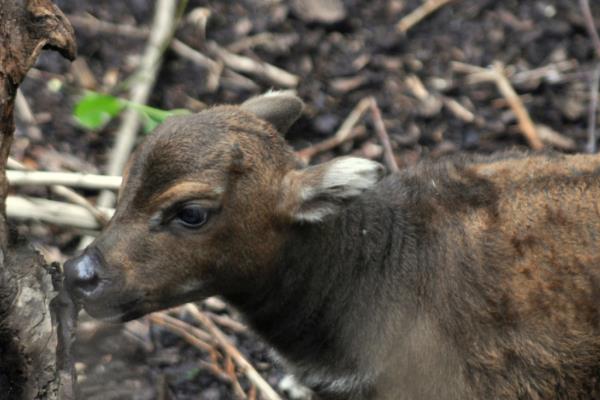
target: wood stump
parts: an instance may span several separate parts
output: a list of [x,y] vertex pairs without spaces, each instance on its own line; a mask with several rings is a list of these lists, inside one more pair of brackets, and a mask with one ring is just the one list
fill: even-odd
[[62,285],[59,266],[48,266],[42,257],[29,246],[26,241],[12,237],[6,221],[5,204],[8,188],[5,169],[15,126],[13,116],[14,100],[19,86],[43,49],[56,50],[71,61],[75,56],[76,48],[73,29],[63,13],[49,0],[0,0],[0,399],[74,399],[74,376],[70,361],[69,348],[76,309],[63,291],[58,298],[57,294]]

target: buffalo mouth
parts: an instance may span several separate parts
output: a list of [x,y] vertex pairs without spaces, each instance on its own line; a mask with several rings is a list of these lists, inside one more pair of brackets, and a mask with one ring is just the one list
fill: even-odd
[[140,310],[141,299],[133,299],[122,302],[116,302],[99,298],[92,301],[88,300],[83,300],[81,303],[87,313],[94,318],[110,322],[126,322],[141,317],[147,313]]
[[109,322],[126,322],[143,316],[150,313],[182,305],[189,302],[204,300],[208,295],[201,290],[181,294],[180,295],[154,298],[151,296],[138,295],[115,301],[116,296],[111,296],[107,294],[101,297],[96,297],[93,299],[81,299],[80,302],[88,314],[94,318],[103,320]]

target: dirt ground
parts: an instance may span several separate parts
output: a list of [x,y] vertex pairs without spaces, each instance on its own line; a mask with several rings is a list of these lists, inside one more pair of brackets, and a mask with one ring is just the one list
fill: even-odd
[[[396,29],[397,22],[421,4],[421,0],[344,0],[331,16],[332,0],[313,0],[309,11],[297,1],[269,0],[211,1],[189,0],[185,15],[200,7],[210,10],[205,37],[185,17],[175,37],[211,57],[210,41],[230,51],[277,66],[301,78],[296,89],[307,106],[304,114],[287,136],[297,150],[331,137],[360,100],[373,95],[380,108],[399,167],[406,168],[422,160],[460,151],[489,153],[515,147],[528,147],[509,104],[492,81],[474,82],[468,66],[486,67],[500,61],[548,147],[567,152],[586,152],[591,81],[600,60],[596,56],[577,1],[569,0],[454,0],[403,34]],[[95,133],[76,126],[71,112],[84,87],[121,96],[144,48],[144,38],[100,31],[76,24],[80,63],[75,68],[55,54],[45,53],[21,89],[34,113],[39,132],[20,120],[12,156],[39,170],[68,170],[103,173],[118,121]],[[211,358],[163,328],[142,319],[124,329],[85,322],[77,357],[84,399],[236,399],[230,384],[198,361]],[[149,104],[156,107],[198,110],[213,104],[241,101],[265,90],[282,87],[265,78],[245,73],[247,79],[225,74],[215,91],[208,84],[208,71],[168,50]],[[100,20],[137,27],[148,27],[152,20],[154,2],[143,0],[55,0],[67,16],[91,14]],[[35,222],[21,222],[15,227],[58,260],[75,253],[82,232]],[[358,138],[314,157],[313,163],[350,153],[381,160],[383,150],[374,132],[372,118],[367,116],[354,128]],[[269,357],[267,347],[251,334],[224,329],[230,338],[275,388],[284,373]],[[22,194],[51,197],[46,189],[19,189]],[[600,2],[590,1],[596,24],[600,27]],[[220,306],[210,310],[217,314],[236,314]],[[93,200],[98,193],[90,190],[82,193]],[[248,382],[240,377],[241,385],[248,390]]]

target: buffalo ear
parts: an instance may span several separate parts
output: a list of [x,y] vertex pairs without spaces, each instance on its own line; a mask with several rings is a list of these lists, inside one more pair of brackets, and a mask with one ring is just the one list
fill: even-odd
[[281,213],[291,221],[305,223],[318,223],[328,216],[334,214],[342,207],[344,203],[360,195],[365,191],[374,187],[384,174],[384,169],[382,165],[370,160],[354,157],[340,157],[328,162],[298,170],[293,170],[287,173],[283,180],[282,201],[279,208]]
[[291,91],[272,91],[245,101],[240,107],[244,110],[250,112],[273,125],[280,134],[284,135],[295,121],[299,118],[304,108],[304,102]]

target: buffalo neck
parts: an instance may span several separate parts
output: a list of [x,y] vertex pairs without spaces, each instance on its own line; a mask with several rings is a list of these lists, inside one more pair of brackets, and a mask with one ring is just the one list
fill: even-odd
[[400,297],[411,297],[410,291],[402,289],[413,279],[403,279],[415,259],[410,250],[416,247],[411,230],[400,208],[391,205],[375,193],[369,192],[345,206],[338,214],[316,224],[297,225],[292,232],[274,268],[274,272],[265,283],[242,295],[228,299],[240,309],[254,329],[266,339],[291,364],[317,367],[335,364],[340,371],[355,370],[361,358],[352,350],[359,349],[353,338],[372,339],[386,322],[386,308],[389,300],[397,304],[403,301]]

